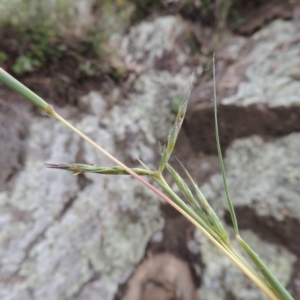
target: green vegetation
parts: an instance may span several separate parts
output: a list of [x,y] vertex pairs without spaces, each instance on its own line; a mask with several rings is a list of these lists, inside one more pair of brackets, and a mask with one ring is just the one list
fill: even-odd
[[164,6],[164,1],[162,0],[127,0],[130,1],[133,5],[134,3],[135,8],[134,12],[132,16],[132,20],[133,22],[140,21],[146,18],[149,14],[157,12],[163,10]]
[[0,52],[0,65],[4,64],[7,60],[8,58],[7,54],[5,52],[1,51]]
[[19,37],[18,39],[22,50],[20,56],[18,56],[12,68],[16,74],[21,75],[27,72],[33,71],[42,66],[46,61],[48,56],[51,55],[58,57],[56,58],[60,58],[66,48],[62,45],[62,37],[57,34],[54,29],[53,25],[45,23],[34,27],[34,28],[27,27],[18,29],[20,30],[15,34]]
[[71,23],[70,21],[66,22],[66,20],[71,20],[74,14],[70,8],[72,1],[68,0],[62,1],[44,1],[40,0],[30,1],[21,1],[13,0],[9,1],[1,0],[0,5],[1,16],[0,31],[9,30],[14,37],[16,45],[15,48],[17,55],[12,67],[13,72],[19,75],[33,71],[40,67],[45,63],[48,56],[51,55],[60,56],[64,49],[59,42],[60,40],[62,44],[62,38],[67,31],[66,29]]
[[[0,33],[8,31],[12,37],[14,46],[9,52],[14,58],[11,69],[15,74],[20,75],[37,70],[44,65],[50,60],[55,61],[59,61],[64,57],[72,57],[77,62],[77,66],[80,71],[87,75],[95,75],[104,70],[109,72],[110,68],[106,62],[106,59],[111,53],[107,46],[109,37],[112,33],[124,30],[132,12],[132,6],[124,1],[96,0],[92,2],[86,2],[82,0],[51,0],[47,1],[41,0],[26,0],[22,1],[14,0],[8,1],[4,0],[0,0]],[[3,54],[0,58],[0,63],[5,63]],[[118,72],[114,72],[119,76]]]
[[[223,1],[216,11],[216,1],[212,0],[197,1],[193,0],[180,0],[168,3],[164,0],[94,0],[90,1],[78,0],[0,0],[0,33],[7,32],[11,40],[9,49],[1,49],[10,55],[8,60],[6,56],[0,55],[0,63],[9,62],[9,70],[19,76],[39,69],[49,62],[61,62],[66,57],[74,59],[80,73],[90,76],[97,75],[107,71],[115,78],[122,76],[124,70],[119,70],[111,64],[110,57],[116,54],[109,47],[108,41],[112,33],[123,32],[130,27],[132,23],[144,20],[151,15],[177,12],[187,18],[196,18],[205,24],[215,25],[216,33],[214,45],[216,45],[228,23],[234,26],[242,25],[246,21],[240,11],[240,0],[229,0]],[[190,34],[186,38],[194,54],[198,52],[200,47],[194,37]],[[255,5],[261,4],[259,0]]]

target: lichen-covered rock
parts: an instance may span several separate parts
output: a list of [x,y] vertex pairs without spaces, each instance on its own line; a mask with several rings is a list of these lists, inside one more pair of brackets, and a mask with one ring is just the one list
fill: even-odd
[[178,71],[185,65],[191,53],[189,46],[185,39],[185,35],[186,29],[183,20],[177,16],[168,16],[164,17],[159,17],[150,22],[143,22],[137,26],[132,28],[129,34],[122,39],[121,44],[121,51],[128,65],[138,64],[145,70],[153,69],[173,71]]
[[[147,244],[152,235],[163,228],[164,223],[160,213],[159,202],[154,195],[128,176],[110,177],[87,174],[85,178],[78,178],[67,172],[46,169],[41,162],[74,162],[78,159],[91,163],[108,165],[107,160],[100,155],[96,157],[96,152],[88,145],[82,144],[77,136],[50,119],[39,119],[32,123],[31,127],[25,167],[16,180],[12,193],[1,192],[0,198],[1,244],[0,248],[1,266],[1,284],[0,299],[112,299],[120,283],[125,281],[135,264],[142,259]],[[80,121],[75,121],[77,126],[118,157],[124,159],[122,151],[115,148],[114,136],[111,131],[99,128],[99,119],[108,113],[104,109],[101,116],[87,115]],[[127,119],[131,119],[130,113],[127,112]]]
[[[268,216],[273,218],[278,221],[290,218],[300,219],[300,213],[299,194],[300,196],[299,183],[300,178],[299,174],[300,162],[299,158],[300,140],[300,134],[294,133],[288,136],[273,141],[265,142],[259,137],[254,137],[236,140],[227,151],[225,161],[229,186],[231,191],[231,195],[235,206],[242,207],[251,207],[257,216],[264,217]],[[213,200],[212,202],[215,208],[221,212],[225,209],[226,203],[222,186],[221,175],[216,175],[211,179],[211,183],[204,186],[203,189],[206,195]]]
[[[26,110],[28,109],[25,103],[20,103],[15,101],[7,102],[3,101],[0,97],[0,155],[0,163],[1,167],[0,178],[0,190],[4,190],[8,188],[8,183],[14,176],[22,167],[22,161],[24,158],[26,146],[26,137],[28,128],[29,114]],[[15,119],[20,120],[16,123]]]
[[[183,98],[183,96],[188,89],[190,80],[189,76],[178,74],[174,76],[167,72],[151,72],[142,75],[135,81],[133,92],[129,94],[128,100],[121,106],[118,105],[113,107],[111,114],[112,119],[104,120],[113,131],[117,141],[123,143],[125,146],[123,151],[134,160],[138,157],[143,161],[147,163],[153,162],[154,158],[158,156],[159,146],[158,141],[165,142],[175,119],[175,115],[171,111],[171,103],[179,97]],[[140,143],[141,137],[145,143]]]
[[[222,104],[233,104],[247,106],[253,104],[265,104],[272,108],[281,106],[288,107],[295,105],[300,106],[300,86],[299,81],[300,77],[299,60],[299,55],[300,39],[299,32],[295,24],[289,21],[277,20],[270,25],[262,29],[254,35],[250,41],[245,43],[244,47],[251,47],[250,51],[243,59],[243,65],[247,64],[245,71],[245,79],[238,86],[237,93],[222,100]],[[225,71],[224,80],[232,80]]]
[[[217,87],[219,108],[220,140],[223,148],[229,146],[231,142],[238,138],[254,135],[267,136],[282,136],[295,131],[300,131],[300,105],[299,60],[300,36],[294,23],[290,21],[276,20],[256,33],[248,39],[231,37],[226,46],[217,53]],[[210,136],[214,134],[213,102],[210,100],[213,94],[211,80],[206,89],[200,86],[194,90],[192,109],[188,112],[186,125],[189,136],[192,139]],[[194,150],[211,154],[216,153],[215,140],[206,138],[203,143],[193,143]]]

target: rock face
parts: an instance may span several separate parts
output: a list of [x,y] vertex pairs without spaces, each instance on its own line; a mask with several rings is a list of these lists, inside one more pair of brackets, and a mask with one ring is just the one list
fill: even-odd
[[[0,94],[0,140],[5,142],[0,143],[0,154],[1,152],[0,161],[1,168],[0,179],[0,190],[4,190],[10,187],[8,183],[22,167],[22,163],[25,155],[26,145],[26,137],[28,129],[29,114],[27,111],[28,108],[24,102],[17,102],[13,103],[4,101]],[[18,122],[15,121],[17,118]]]
[[[233,104],[237,104],[243,106],[266,104],[269,108],[282,107],[300,106],[300,101],[299,96],[300,92],[299,47],[300,42],[297,28],[293,23],[280,20],[274,22],[269,26],[254,34],[251,41],[254,45],[243,61],[248,65],[245,71],[246,80],[242,81],[238,86],[237,92],[233,96],[222,99],[222,104],[228,105]],[[227,71],[223,76],[229,78]]]
[[[125,280],[132,270],[132,266],[143,258],[146,245],[152,235],[163,228],[164,223],[159,208],[159,203],[154,195],[146,190],[137,182],[126,176],[113,178],[91,174],[76,178],[70,173],[46,169],[41,162],[73,162],[77,160],[104,165],[108,164],[107,160],[100,157],[88,146],[81,143],[78,138],[53,120],[41,119],[31,125],[25,167],[16,180],[12,193],[1,192],[1,299],[112,299],[120,284]],[[114,132],[99,128],[99,118],[109,115],[103,110],[102,115],[85,115],[76,125],[117,156],[125,158],[116,148],[113,140]],[[126,118],[131,119],[130,113]]]
[[[250,39],[236,38],[229,40],[229,46],[220,51],[218,81],[220,134],[221,144],[225,149],[234,139],[254,135],[278,137],[300,130],[300,98],[299,69],[299,50],[300,40],[297,28],[292,22],[277,20],[253,35]],[[187,129],[190,138],[212,136],[213,132],[213,112],[212,101],[208,101],[212,94],[212,88],[204,89],[200,87],[196,88],[193,96],[194,102],[187,121]],[[207,153],[216,153],[214,139],[206,139],[204,143],[192,143],[195,151],[203,151]]]
[[[162,238],[175,246],[178,241],[161,235],[165,222],[158,198],[128,176],[111,177],[88,174],[75,176],[67,172],[45,169],[43,162],[56,163],[79,162],[107,166],[112,164],[52,119],[32,115],[24,160],[26,164],[11,183],[11,189],[0,190],[0,298],[7,300],[27,299],[64,300],[91,299],[118,300],[134,291],[130,290],[117,294],[120,286],[131,288],[132,281],[147,286],[145,300],[151,299],[151,288],[163,274],[173,274],[172,287],[188,300],[182,292],[183,281],[189,278],[190,295],[195,296],[195,284],[199,284],[198,293],[200,299],[264,299],[263,295],[224,257],[197,232],[193,238],[192,228],[184,227],[185,248],[190,250],[185,256],[185,260],[197,257],[190,265],[171,255],[173,263],[167,264],[161,273],[158,268],[149,271],[151,256],[147,257],[134,272],[135,267],[145,258],[146,249],[156,240],[158,251]],[[292,132],[300,130],[299,68],[294,67],[299,63],[299,39],[292,23],[287,21],[276,21],[248,39],[232,37],[231,45],[221,51],[218,65],[219,75],[221,141],[223,146],[229,184],[244,238],[248,241],[282,282],[292,290],[296,298],[300,297],[299,284],[300,276],[298,268],[300,252],[299,243],[295,241],[298,235],[300,214],[299,199],[299,162],[300,135]],[[111,94],[119,95],[115,105],[110,108],[110,95],[103,97],[99,91],[93,91],[78,100],[78,108],[66,108],[61,112],[80,129],[107,150],[130,165],[137,157],[154,169],[159,156],[159,142],[165,142],[175,116],[172,110],[188,89],[190,82],[188,75],[192,69],[188,64],[190,50],[184,38],[186,27],[180,17],[159,17],[134,27],[127,35],[113,40],[131,74],[131,87],[123,100],[117,87]],[[196,86],[191,101],[191,106],[177,148],[182,152],[181,159],[190,159],[190,163],[195,169],[201,159],[201,171],[207,173],[202,190],[231,231],[220,175],[211,167],[216,162],[213,132],[213,104],[205,99],[211,91],[211,81],[203,94],[200,85]],[[175,266],[184,266],[184,279],[176,272],[167,272]],[[164,267],[163,259],[169,255],[160,254],[153,258],[158,266]],[[20,147],[18,143],[17,150],[11,151],[16,162]],[[21,130],[18,126],[11,131],[20,135]],[[191,264],[195,267],[191,277]],[[135,290],[141,293],[141,285]],[[149,269],[144,273],[145,265]]]
[[300,166],[300,161],[298,158],[298,150],[300,146],[300,134],[294,133],[285,137],[268,142],[264,142],[260,137],[255,137],[236,140],[226,152],[226,159],[228,170],[229,181],[232,187],[232,196],[236,199],[235,204],[238,208],[242,206],[250,207],[254,210],[256,215],[263,218],[267,216],[272,216],[274,220],[280,222],[286,219],[299,219],[300,215],[300,207],[297,200],[300,194],[299,185],[299,176],[298,169]]
[[151,22],[144,22],[132,29],[128,35],[122,39],[121,48],[124,55],[127,56],[127,60],[140,64],[144,70],[158,69],[159,70],[167,70],[173,72],[177,72],[184,67],[191,53],[190,49],[185,38],[186,28],[183,21],[178,17],[168,16],[166,17],[159,17]]

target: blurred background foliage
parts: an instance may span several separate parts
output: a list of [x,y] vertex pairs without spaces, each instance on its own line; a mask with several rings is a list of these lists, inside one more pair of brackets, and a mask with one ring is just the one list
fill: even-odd
[[98,75],[104,72],[117,77],[123,72],[113,65],[111,58],[113,51],[107,42],[112,34],[125,32],[136,23],[158,15],[179,14],[184,18],[201,26],[208,26],[214,28],[216,35],[212,44],[217,45],[220,36],[227,26],[235,28],[246,22],[243,13],[247,9],[264,4],[267,0],[242,1],[232,0],[112,0],[0,0],[0,38],[3,42],[0,51],[0,63],[16,75],[22,75],[39,69],[49,61],[60,62],[67,57],[73,61],[79,71],[88,76]]
[[[7,41],[4,47],[13,57],[12,65],[9,65],[14,73],[19,75],[36,70],[46,63],[47,59],[58,60],[67,54],[73,57],[77,62],[79,67],[88,74],[93,72],[85,64],[85,58],[96,59],[104,62],[106,42],[111,34],[126,27],[132,10],[131,5],[126,5],[120,1],[98,0],[93,1],[89,0],[85,1],[79,0],[52,0],[48,1],[38,0],[31,1],[27,0],[22,1],[16,0],[9,1],[0,0],[0,33],[2,38]],[[4,63],[8,56],[4,49],[1,49],[0,62]]]

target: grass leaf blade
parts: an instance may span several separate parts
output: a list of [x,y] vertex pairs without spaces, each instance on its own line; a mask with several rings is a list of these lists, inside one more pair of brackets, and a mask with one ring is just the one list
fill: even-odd
[[230,213],[235,233],[237,236],[239,233],[238,224],[234,209],[234,207],[230,196],[227,182],[225,169],[223,161],[220,143],[219,138],[218,124],[217,113],[217,103],[216,90],[215,59],[215,55],[214,53],[213,60],[213,76],[214,96],[214,111],[215,127],[216,139],[217,149],[220,167],[222,175],[224,188],[225,190],[227,200]]
[[29,89],[20,82],[5,71],[1,68],[0,69],[0,81],[10,88],[23,96],[27,99],[32,103],[45,111],[50,114],[53,109],[49,104]]
[[293,300],[293,299],[286,289],[284,288],[278,280],[267,267],[262,261],[259,257],[243,239],[238,235],[237,238],[238,241],[244,249],[256,266],[264,276],[270,285],[276,292],[276,293],[279,297],[279,299],[284,300]]

